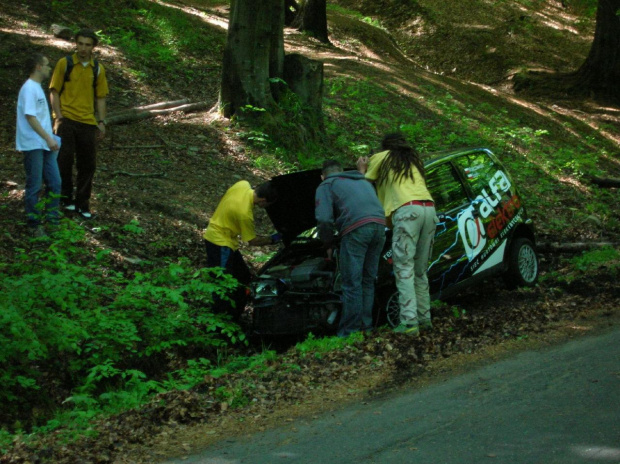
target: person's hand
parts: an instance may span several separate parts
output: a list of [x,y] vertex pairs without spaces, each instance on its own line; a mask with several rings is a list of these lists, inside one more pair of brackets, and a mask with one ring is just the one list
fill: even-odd
[[60,147],[57,141],[51,136],[49,136],[45,139],[47,144],[50,151],[55,152],[53,151],[57,151],[61,148]]
[[365,156],[363,156],[358,158],[357,163],[356,161],[357,169],[363,174],[365,174],[368,168],[369,161],[369,157]]
[[104,122],[100,121],[98,124],[99,133],[98,134],[98,139],[102,139],[105,137],[106,131],[106,126]]

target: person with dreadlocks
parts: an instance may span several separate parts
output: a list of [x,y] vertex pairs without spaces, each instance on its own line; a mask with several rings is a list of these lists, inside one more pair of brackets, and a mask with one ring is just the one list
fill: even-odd
[[430,296],[427,272],[428,262],[436,227],[438,221],[432,197],[426,185],[424,165],[417,151],[407,141],[401,133],[393,133],[385,136],[382,141],[382,151],[370,157],[361,157],[357,162],[358,169],[365,175],[366,179],[375,183],[379,199],[384,208],[388,224],[392,224],[392,257],[397,289],[399,293],[400,323],[394,331],[418,336],[421,330],[430,330],[432,326],[430,310]]

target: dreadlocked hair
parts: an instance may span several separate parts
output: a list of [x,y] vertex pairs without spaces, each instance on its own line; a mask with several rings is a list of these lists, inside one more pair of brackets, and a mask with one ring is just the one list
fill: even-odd
[[401,133],[392,133],[386,135],[382,141],[382,149],[390,152],[384,159],[379,168],[376,182],[378,186],[388,181],[390,170],[393,174],[394,183],[399,183],[409,178],[414,183],[414,171],[412,167],[416,167],[425,181],[426,179],[424,165],[417,151],[409,144]]

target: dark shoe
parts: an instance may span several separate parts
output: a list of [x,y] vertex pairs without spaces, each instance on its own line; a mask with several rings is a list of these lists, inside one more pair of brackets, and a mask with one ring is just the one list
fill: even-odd
[[39,225],[40,226],[31,227],[30,233],[33,238],[40,238],[48,236],[43,226]]
[[84,219],[89,220],[93,219],[95,215],[88,210],[84,209],[77,209],[77,213]]
[[419,324],[419,328],[421,332],[431,332],[433,328],[432,323],[429,319],[429,321],[420,321]]

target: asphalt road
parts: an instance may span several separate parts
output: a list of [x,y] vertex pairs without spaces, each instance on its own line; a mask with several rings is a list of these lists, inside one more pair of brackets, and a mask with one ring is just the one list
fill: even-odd
[[312,420],[299,420],[282,427],[233,441],[220,442],[198,455],[171,460],[167,464],[194,463],[209,464],[260,463],[416,463],[435,464],[526,463],[530,464],[620,463],[620,328],[598,336],[588,336],[548,349],[524,352],[510,358],[414,391],[402,391],[395,395],[365,404],[357,404]]

